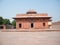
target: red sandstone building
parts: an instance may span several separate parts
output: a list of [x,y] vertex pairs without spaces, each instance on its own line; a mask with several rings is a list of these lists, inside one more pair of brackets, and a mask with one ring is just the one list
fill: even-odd
[[48,29],[50,27],[49,23],[50,19],[52,18],[47,15],[49,14],[43,13],[40,14],[33,10],[29,10],[31,11],[26,12],[26,14],[17,14],[15,18],[14,16],[14,18],[16,22],[16,29]]

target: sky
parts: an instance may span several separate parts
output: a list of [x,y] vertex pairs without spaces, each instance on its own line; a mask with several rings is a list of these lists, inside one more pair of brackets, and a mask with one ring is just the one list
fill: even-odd
[[52,20],[53,22],[60,21],[60,0],[0,0],[0,16],[2,16],[4,18],[10,19],[12,22],[13,18],[14,16],[15,18],[16,14],[20,14],[25,13],[29,10],[32,9],[36,11],[38,12],[36,13],[47,13],[49,14],[47,15],[52,17]]

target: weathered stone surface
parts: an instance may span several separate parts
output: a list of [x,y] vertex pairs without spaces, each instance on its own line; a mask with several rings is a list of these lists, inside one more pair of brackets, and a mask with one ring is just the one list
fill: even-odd
[[60,32],[0,32],[0,45],[60,45]]

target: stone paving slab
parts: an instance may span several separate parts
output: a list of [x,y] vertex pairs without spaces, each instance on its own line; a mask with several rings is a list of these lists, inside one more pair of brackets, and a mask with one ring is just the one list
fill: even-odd
[[60,45],[60,32],[0,32],[0,45]]

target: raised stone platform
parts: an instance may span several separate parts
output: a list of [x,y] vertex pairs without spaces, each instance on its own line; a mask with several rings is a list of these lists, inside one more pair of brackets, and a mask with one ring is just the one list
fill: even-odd
[[60,29],[0,29],[0,32],[48,32],[55,31],[53,32],[57,31],[60,32]]

